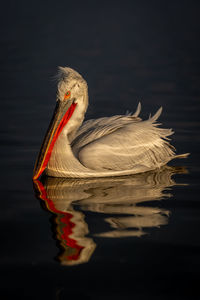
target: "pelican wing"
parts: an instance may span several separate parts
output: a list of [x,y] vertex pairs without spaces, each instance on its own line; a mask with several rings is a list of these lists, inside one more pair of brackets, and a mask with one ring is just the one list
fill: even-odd
[[146,170],[153,169],[167,163],[170,160],[175,157],[174,149],[167,140],[167,136],[169,136],[173,133],[171,129],[164,129],[156,127],[160,124],[155,122],[162,112],[160,108],[157,113],[152,117],[145,121],[142,121],[133,115],[123,116],[117,116],[109,118],[103,118],[95,121],[91,120],[84,124],[81,129],[74,142],[73,149],[76,153],[77,157],[84,166],[90,169],[102,171],[109,170],[117,171],[134,169],[134,168],[139,166],[142,172]]
[[138,116],[141,109],[141,104],[139,103],[136,110],[134,114],[121,115],[117,115],[110,117],[106,117],[95,119],[91,119],[87,121],[86,120],[78,130],[75,136],[71,146],[72,146],[74,154],[76,155],[80,150],[82,148],[88,144],[95,141],[96,140],[106,136],[125,126],[134,122],[142,121],[141,120]]

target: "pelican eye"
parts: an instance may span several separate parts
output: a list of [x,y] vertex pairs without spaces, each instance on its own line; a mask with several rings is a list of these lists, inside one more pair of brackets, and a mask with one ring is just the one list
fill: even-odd
[[69,91],[67,91],[64,96],[64,100],[69,99],[71,95],[71,92]]

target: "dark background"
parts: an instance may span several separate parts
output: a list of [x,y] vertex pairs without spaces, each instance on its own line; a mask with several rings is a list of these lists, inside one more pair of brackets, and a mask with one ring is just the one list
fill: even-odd
[[[0,215],[1,247],[0,251],[1,283],[0,298],[11,299],[18,296],[22,299],[65,299],[79,296],[84,299],[198,299],[199,294],[200,241],[199,234],[199,174],[200,50],[200,1],[164,1],[69,1],[9,1],[1,3],[0,16],[0,46],[1,151],[1,211]],[[178,188],[173,191],[174,198],[163,204],[172,211],[173,218],[168,227],[164,229],[162,239],[153,230],[152,238],[148,237],[143,240],[102,241],[90,263],[78,267],[68,268],[62,267],[52,260],[56,253],[56,246],[52,239],[48,213],[43,211],[33,193],[31,176],[36,155],[45,132],[55,103],[56,84],[53,77],[57,71],[57,66],[69,66],[81,73],[88,82],[90,102],[87,118],[125,113],[127,109],[133,112],[139,100],[142,102],[142,117],[147,118],[149,113],[154,112],[162,105],[164,110],[161,120],[165,126],[174,128],[176,133],[173,142],[179,153],[188,152],[193,153],[184,164],[189,170],[189,174],[181,177],[190,186],[182,190]],[[196,291],[198,296],[193,296]]]

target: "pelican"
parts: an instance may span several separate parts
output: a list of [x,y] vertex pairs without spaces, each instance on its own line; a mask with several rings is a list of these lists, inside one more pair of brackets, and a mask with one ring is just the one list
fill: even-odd
[[76,71],[68,67],[59,67],[57,78],[58,82],[56,106],[52,119],[46,134],[36,161],[33,173],[33,180],[37,179],[44,171],[49,176],[57,177],[76,178],[106,177],[127,175],[145,172],[159,168],[175,158],[182,158],[187,157],[188,153],[179,155],[175,155],[175,149],[169,142],[168,136],[174,134],[171,129],[158,128],[156,121],[161,113],[162,107],[151,117],[143,121],[139,116],[141,108],[140,102],[134,114],[118,115],[90,120],[83,122],[85,113],[88,106],[88,89],[87,84],[83,77]]

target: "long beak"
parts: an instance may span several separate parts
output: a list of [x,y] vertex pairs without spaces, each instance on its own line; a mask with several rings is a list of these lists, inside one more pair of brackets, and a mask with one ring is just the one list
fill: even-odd
[[49,160],[55,143],[62,130],[67,123],[71,117],[73,113],[76,106],[77,105],[73,102],[74,101],[70,99],[66,101],[58,101],[51,121],[48,129],[44,139],[38,156],[36,160],[34,169],[33,173],[33,177],[34,181],[36,179],[42,174],[46,167]]

